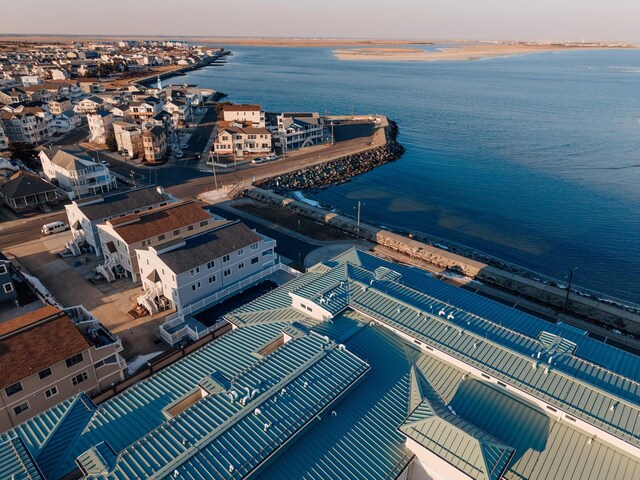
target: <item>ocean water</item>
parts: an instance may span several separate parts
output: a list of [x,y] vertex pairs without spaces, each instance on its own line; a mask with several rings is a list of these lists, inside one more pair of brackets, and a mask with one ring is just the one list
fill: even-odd
[[171,83],[194,83],[228,93],[230,102],[258,102],[267,110],[312,110],[330,114],[361,113],[383,113],[398,122],[406,153],[402,158],[343,184],[306,195],[352,215],[359,199],[363,203],[362,218],[365,222],[419,231],[465,245],[565,282],[569,271],[575,267],[574,285],[640,303],[640,51],[626,50],[542,53],[465,62],[338,62],[327,48],[231,47],[235,54],[225,66],[209,67],[175,79]]

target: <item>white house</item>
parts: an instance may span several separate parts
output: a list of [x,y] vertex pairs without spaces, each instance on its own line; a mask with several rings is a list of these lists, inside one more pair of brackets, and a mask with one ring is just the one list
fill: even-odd
[[79,101],[74,108],[75,112],[82,114],[95,113],[99,111],[104,109],[105,103],[101,98],[94,96],[89,97]]
[[114,281],[118,276],[130,278],[134,282],[139,281],[139,273],[137,256],[135,250],[140,250],[172,240],[196,234],[227,222],[214,216],[190,200],[189,202],[176,202],[160,207],[109,220],[97,226],[105,263],[97,268],[108,281]]
[[92,251],[101,256],[102,252],[97,225],[112,219],[167,205],[174,199],[165,193],[163,187],[145,187],[137,189],[101,196],[79,200],[75,200],[70,204],[65,206],[69,223],[73,237],[73,242],[68,246],[72,251],[77,252],[82,244],[86,243]]
[[50,125],[52,133],[60,134],[64,134],[69,132],[73,130],[79,126],[81,122],[81,117],[71,109],[63,112],[59,114],[54,116],[52,121]]
[[244,125],[237,122],[220,122],[220,127],[214,145],[214,152],[220,155],[233,155],[237,157],[243,157],[247,155],[269,154],[272,149],[272,135],[270,131],[265,128],[250,126],[246,126],[249,122]]
[[108,111],[101,110],[94,113],[87,114],[87,119],[90,132],[90,141],[99,144],[105,144],[107,136],[113,131],[114,116]]
[[108,168],[97,162],[81,149],[77,147],[69,146],[67,147],[56,147],[41,151],[39,155],[45,177],[50,181],[56,183],[67,192],[72,192],[76,195],[95,195],[109,191],[117,186],[116,178],[110,173]]
[[261,109],[260,105],[250,104],[241,104],[239,105],[224,105],[222,108],[223,116],[223,120],[227,122],[250,122],[255,126],[265,128],[265,114]]
[[267,127],[273,134],[275,146],[290,150],[317,144],[322,142],[323,138],[324,126],[322,120],[317,112],[286,112],[278,114],[267,114]]
[[9,149],[8,148],[8,140],[6,135],[1,121],[0,122],[0,151]]
[[235,221],[190,237],[177,239],[136,251],[141,279],[145,292],[137,301],[153,314],[161,307],[174,308],[180,312],[196,303],[202,304],[219,301],[227,294],[236,293],[260,281],[264,272],[276,262],[275,246],[276,241],[250,230],[245,224]]

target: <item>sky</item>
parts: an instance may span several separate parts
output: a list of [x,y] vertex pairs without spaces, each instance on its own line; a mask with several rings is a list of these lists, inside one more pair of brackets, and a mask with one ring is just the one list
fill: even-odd
[[205,36],[365,38],[429,39],[583,40],[612,40],[640,42],[640,0],[317,0],[244,0],[240,1],[214,0],[2,0],[0,33],[52,34],[145,35],[177,35]]

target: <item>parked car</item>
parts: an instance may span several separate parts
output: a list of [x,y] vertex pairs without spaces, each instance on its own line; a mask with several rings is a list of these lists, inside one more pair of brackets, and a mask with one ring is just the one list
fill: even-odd
[[44,235],[50,235],[71,229],[67,223],[60,221],[56,221],[43,225],[41,230]]
[[100,160],[100,164],[105,167],[109,168],[110,166],[109,162],[108,162],[105,160]]
[[183,157],[183,152],[181,151],[176,151],[175,154],[175,158],[179,158],[178,159]]
[[279,156],[275,154],[271,154],[267,156],[265,160],[268,161],[273,161],[278,159],[279,157]]
[[188,145],[189,144],[184,143],[186,144],[181,144],[180,147],[184,150],[189,148]]
[[254,164],[260,164],[266,161],[265,158],[261,157],[259,157],[251,160],[251,163]]

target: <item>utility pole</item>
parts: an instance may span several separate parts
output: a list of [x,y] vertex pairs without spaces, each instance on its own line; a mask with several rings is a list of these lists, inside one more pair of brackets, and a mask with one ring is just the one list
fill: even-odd
[[[216,172],[215,165],[215,161],[214,163],[213,158],[210,153],[210,156],[212,164],[214,179],[215,187],[216,191],[218,188]],[[219,161],[218,154],[216,151],[216,161]]]
[[564,306],[564,311],[566,311],[568,307],[569,301],[569,297],[571,292],[573,277],[574,272],[579,268],[577,267],[573,267],[575,268],[572,268],[569,274],[569,280],[567,289],[566,294]]

